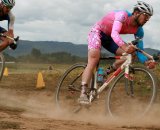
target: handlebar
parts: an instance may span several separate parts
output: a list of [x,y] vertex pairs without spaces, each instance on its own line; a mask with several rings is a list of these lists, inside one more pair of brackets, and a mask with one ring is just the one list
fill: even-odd
[[14,45],[15,43],[16,45],[19,40],[19,36],[18,36],[15,38],[13,38],[2,33],[0,33],[0,36],[3,37],[7,38],[14,41]]
[[139,44],[137,43],[143,39],[141,38],[137,38],[134,40],[130,42],[134,45],[134,47],[136,50],[136,51],[140,52],[146,56],[151,60],[154,60],[154,57],[146,52],[142,50],[135,46],[136,44]]
[[7,38],[14,41],[13,42],[13,43],[9,45],[11,49],[15,50],[17,47],[19,39],[19,36],[18,36],[15,38],[9,36],[2,33],[0,33],[0,37],[4,37]]
[[142,38],[137,38],[134,40],[130,42],[134,45],[137,45],[139,41],[142,41]]

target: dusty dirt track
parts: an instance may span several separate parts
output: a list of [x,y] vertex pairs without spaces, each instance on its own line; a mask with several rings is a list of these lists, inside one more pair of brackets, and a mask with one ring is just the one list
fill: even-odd
[[132,121],[128,119],[124,120],[114,120],[107,118],[101,113],[92,113],[84,112],[83,114],[75,115],[70,115],[62,111],[56,110],[54,102],[54,88],[57,81],[58,77],[54,77],[51,73],[45,80],[46,84],[46,88],[39,90],[35,89],[36,83],[36,75],[32,74],[12,74],[7,77],[4,77],[0,83],[0,130],[98,130],[139,130],[160,130],[160,103],[156,104],[151,114],[146,117],[140,120]]

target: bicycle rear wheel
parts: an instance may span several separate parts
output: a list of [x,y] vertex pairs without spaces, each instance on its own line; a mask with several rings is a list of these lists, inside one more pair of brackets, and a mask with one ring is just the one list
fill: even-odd
[[86,66],[85,64],[75,64],[69,68],[64,74],[61,78],[57,86],[56,95],[56,104],[58,107],[63,109],[67,111],[68,112],[75,112],[76,110],[79,106],[78,99],[80,95],[81,89],[81,80],[82,74]]
[[0,53],[0,81],[2,79],[4,71],[5,64],[5,60],[3,55],[4,54]]
[[120,74],[114,82],[112,86],[109,91],[107,98],[107,110],[112,117],[114,117],[127,118],[125,117],[133,118],[131,117],[135,118],[143,116],[148,111],[155,100],[156,99],[157,89],[157,84],[156,79],[153,73],[148,69],[142,66],[137,66],[133,67],[130,73],[133,77],[133,81],[130,81],[124,77],[124,72]]

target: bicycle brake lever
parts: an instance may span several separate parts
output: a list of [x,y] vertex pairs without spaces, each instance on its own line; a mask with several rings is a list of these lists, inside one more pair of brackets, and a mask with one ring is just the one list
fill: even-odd
[[17,37],[13,39],[17,42],[19,40],[19,36],[18,35]]
[[137,38],[134,40],[130,42],[134,45],[138,44],[139,41],[142,41],[142,38]]
[[18,35],[15,39],[14,37],[14,44],[17,44],[17,41],[19,41],[19,37]]
[[15,38],[13,38],[9,36],[5,35],[2,33],[0,33],[0,36],[5,37],[16,42],[19,40],[19,36],[18,36]]

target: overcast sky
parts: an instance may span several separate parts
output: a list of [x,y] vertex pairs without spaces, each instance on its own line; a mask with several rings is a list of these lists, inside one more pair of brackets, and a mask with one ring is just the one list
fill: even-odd
[[[133,7],[136,3],[136,0],[24,0],[16,0],[16,5],[13,9],[13,13],[14,13],[16,17],[15,26],[15,35],[19,35],[22,40],[45,41],[45,40],[50,41],[60,41],[71,42],[77,44],[87,44],[87,35],[92,25],[105,15],[109,11],[117,9],[126,9],[132,12]],[[160,41],[159,43],[160,35],[160,0],[142,0],[149,3],[153,6],[154,10],[154,16],[150,20],[144,27],[145,33],[144,42],[145,40],[145,47],[149,47],[157,49],[160,49]],[[128,36],[123,38],[128,41]]]

